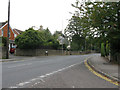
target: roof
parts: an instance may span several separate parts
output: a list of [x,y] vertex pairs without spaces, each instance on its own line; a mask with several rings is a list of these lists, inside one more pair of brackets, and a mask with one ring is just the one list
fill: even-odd
[[[0,30],[9,23],[8,22],[8,21],[4,22],[0,22]],[[10,27],[14,34],[13,28],[12,30],[11,26],[10,25]]]
[[23,31],[17,29],[13,29],[19,34],[21,34]]
[[[1,29],[8,24],[7,20],[6,22],[0,22],[0,29]],[[10,25],[10,27],[12,30],[14,34],[14,30],[15,31],[19,34],[21,34],[23,31],[16,29],[12,29]]]
[[6,24],[7,22],[8,21],[4,22],[0,22],[0,28]]

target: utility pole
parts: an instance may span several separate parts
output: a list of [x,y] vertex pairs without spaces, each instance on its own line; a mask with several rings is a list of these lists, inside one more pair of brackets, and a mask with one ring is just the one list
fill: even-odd
[[6,58],[9,59],[9,29],[10,25],[9,27],[10,17],[10,0],[9,0],[8,5],[8,26],[7,39],[7,47],[6,54]]
[[[63,42],[64,44],[63,39],[63,35],[62,38],[62,56],[63,54]],[[62,34],[63,32],[63,19],[62,21]]]

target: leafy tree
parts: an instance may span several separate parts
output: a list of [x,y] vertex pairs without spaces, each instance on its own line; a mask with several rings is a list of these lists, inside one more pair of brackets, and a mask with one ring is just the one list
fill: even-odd
[[54,39],[58,40],[57,39],[60,37],[58,36],[63,36],[62,31],[55,31],[53,35]]
[[92,37],[91,34],[88,22],[88,17],[85,16],[85,10],[84,12],[85,7],[85,5],[84,7],[85,2],[80,3],[79,1],[76,1],[75,5],[73,4],[71,5],[77,9],[77,10],[70,20],[69,19],[69,24],[67,26],[65,30],[65,35],[69,38],[70,42],[72,39],[72,44],[71,44],[73,49],[76,50],[76,49],[79,50],[84,50],[89,49],[89,45],[90,46],[92,42],[88,43],[90,38],[88,37]]
[[[97,47],[101,48],[100,47],[100,43],[105,43],[106,47],[105,48],[106,56],[108,53],[108,45],[106,44],[110,44],[110,52],[113,57],[116,56],[117,53],[120,53],[120,34],[120,1],[118,2],[86,2],[83,0],[83,2],[80,2],[77,0],[75,5],[73,4],[71,5],[77,9],[77,10],[73,16],[69,21],[69,23],[65,30],[67,36],[68,34],[70,39],[70,37],[72,37],[77,34],[81,36],[79,37],[84,37],[87,44],[86,50],[87,49],[89,49],[90,45],[95,47],[97,49],[98,49]],[[76,43],[77,45],[77,42],[73,42]],[[109,41],[108,42],[108,43],[105,42]],[[90,1],[92,0],[88,0]]]
[[[56,45],[57,43],[57,45],[61,43],[58,42],[62,41],[58,39],[63,38],[65,39],[62,39],[63,44],[61,45],[59,45],[58,49],[60,49],[64,48],[62,49],[66,50],[68,43],[68,41],[66,37],[62,32],[63,31],[55,31],[53,35],[53,36],[56,42],[57,41]],[[63,45],[64,46],[62,46],[62,45]]]
[[[91,19],[91,28],[92,26],[95,30],[96,27],[96,33],[100,36],[102,41],[104,42],[108,41],[110,44],[110,48],[111,54],[114,58],[114,54],[116,57],[116,53],[120,53],[120,41],[119,43],[120,39],[120,2],[97,2],[93,3],[92,2],[85,4],[88,5],[87,10],[87,16],[88,14],[90,21]],[[94,7],[90,7],[91,4]]]
[[56,40],[59,38],[55,38],[54,35],[53,36],[48,28],[46,29],[42,30],[44,31],[39,31],[40,34],[41,32],[41,37],[42,37],[44,41],[43,45],[46,49],[47,48],[59,49],[60,46],[58,41]]
[[36,31],[32,28],[30,28],[24,32],[20,35],[17,36],[15,40],[15,42],[18,47],[19,48],[24,49],[28,49],[33,48],[31,49],[37,48],[43,44],[43,40],[42,39],[39,35],[38,31]]
[[84,43],[85,39],[84,37],[80,37],[80,35],[75,35],[72,37],[72,41],[71,46],[72,50],[82,50],[86,48],[84,47],[85,45],[84,46],[85,42]]

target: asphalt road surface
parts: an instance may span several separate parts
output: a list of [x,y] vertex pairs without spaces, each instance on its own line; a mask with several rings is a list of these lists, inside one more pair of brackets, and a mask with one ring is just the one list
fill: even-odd
[[[2,65],[2,88],[7,88],[11,87],[12,88],[17,87],[15,88],[23,87],[27,87],[26,83],[27,84],[32,84],[33,82],[35,83],[39,77],[44,77],[51,74],[52,75],[56,74],[56,76],[58,72],[63,70],[68,69],[68,70],[73,69],[75,76],[76,74],[79,78],[78,79],[78,83],[79,81],[81,85],[77,86],[77,88],[81,88],[85,87],[88,88],[92,88],[92,85],[98,87],[114,88],[118,86],[116,86],[98,77],[93,74],[86,68],[84,64],[84,60],[88,57],[94,55],[98,55],[96,54],[90,54],[86,55],[80,55],[62,56],[47,56],[31,57],[31,58],[20,61],[3,62]],[[53,85],[49,83],[49,84],[48,86],[48,82],[46,84],[48,89],[50,85]],[[61,74],[66,73],[66,75],[71,72],[69,70],[68,73],[66,72],[61,73]],[[70,88],[72,87],[68,85],[67,87]],[[77,71],[81,73],[78,75]],[[70,81],[70,79],[68,79],[68,84]],[[107,86],[103,86],[106,84],[107,82]],[[49,76],[49,80],[47,81],[50,81],[50,77]],[[77,68],[72,68],[70,67],[75,67]],[[65,83],[61,81],[60,83]],[[65,75],[63,75],[64,77],[65,79]],[[37,87],[41,87],[39,86],[37,85]],[[56,82],[59,83],[59,82],[60,81]],[[90,83],[93,82],[95,83]],[[62,84],[61,87],[62,89]],[[78,66],[75,66],[76,65]],[[67,81],[66,82],[67,84]],[[80,87],[81,86],[83,87]]]

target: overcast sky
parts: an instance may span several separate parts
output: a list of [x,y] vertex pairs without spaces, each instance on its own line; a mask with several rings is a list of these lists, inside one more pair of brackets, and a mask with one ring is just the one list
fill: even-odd
[[[76,0],[11,0],[11,5],[10,20],[10,24],[12,28],[16,28],[24,31],[25,30],[32,26],[35,26],[39,28],[40,24],[41,26],[42,24],[44,29],[48,27],[52,33],[57,30],[61,31],[59,30],[65,29],[66,26],[68,22],[67,18],[68,19],[70,19],[72,15],[68,12],[74,12],[75,10],[71,5],[73,2],[74,4]],[[0,0],[0,22],[3,22],[7,20],[8,10],[8,0]]]

